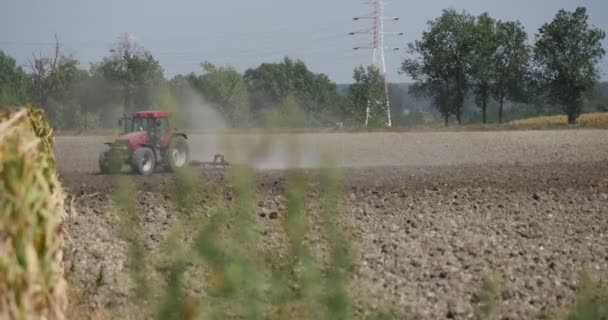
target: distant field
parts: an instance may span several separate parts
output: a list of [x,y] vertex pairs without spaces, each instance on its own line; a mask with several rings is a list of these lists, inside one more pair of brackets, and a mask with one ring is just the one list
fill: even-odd
[[[528,130],[572,129],[583,128],[608,129],[608,113],[588,113],[580,116],[576,125],[572,126],[568,125],[566,115],[532,117],[503,124],[465,124],[463,125],[451,124],[447,127],[441,124],[408,126],[402,127],[397,126],[390,128],[348,128],[338,129],[329,127],[323,128],[277,128],[273,129],[251,128],[228,128],[220,131],[227,134],[268,133],[320,133],[343,132],[429,132],[437,131],[444,132],[473,131],[495,131]],[[109,136],[118,135],[120,131],[116,129],[97,129],[93,130],[76,130],[64,131],[60,130],[55,132],[57,136]],[[188,129],[187,132],[193,134],[217,133],[217,130],[194,129]]]
[[[320,162],[325,151],[330,151],[338,165],[342,167],[415,166],[477,165],[490,164],[536,164],[556,162],[584,162],[605,161],[608,157],[608,149],[603,146],[608,139],[608,131],[583,129],[578,130],[507,131],[477,132],[386,132],[364,133],[315,133],[262,135],[253,133],[224,135],[210,134],[191,134],[189,137],[192,159],[202,161],[211,161],[216,152],[225,153],[229,161],[235,163],[247,163],[256,167],[276,169],[290,166],[287,162],[289,148],[287,144],[291,141],[297,142],[301,153],[296,167],[316,167]],[[107,148],[103,143],[112,140],[110,136],[61,136],[56,138],[56,151],[59,169],[63,172],[98,172],[97,155]],[[228,140],[233,148],[226,148]],[[252,158],[245,156],[258,154]]]

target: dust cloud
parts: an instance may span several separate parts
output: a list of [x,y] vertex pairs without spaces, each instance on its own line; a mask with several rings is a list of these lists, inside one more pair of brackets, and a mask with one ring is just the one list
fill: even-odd
[[322,165],[321,156],[324,150],[320,145],[302,143],[296,135],[288,134],[233,133],[217,131],[219,132],[206,132],[202,134],[191,135],[189,140],[191,150],[192,160],[206,162],[212,161],[215,154],[223,154],[228,162],[234,164],[245,165],[264,170],[295,168],[316,168]]
[[179,114],[177,115],[186,129],[198,131],[205,131],[218,132],[227,128],[227,124],[225,120],[219,112],[217,107],[206,101],[203,95],[188,87],[180,90],[177,109]]
[[189,143],[192,160],[199,161],[209,161],[215,154],[220,152],[221,135],[227,127],[226,121],[218,111],[218,108],[214,106],[205,99],[203,95],[188,87],[180,88],[175,117],[181,125],[183,130],[189,135]]
[[257,169],[315,168],[321,165],[321,157],[322,151],[320,147],[314,145],[301,143],[297,135],[287,134],[239,133],[231,132],[226,120],[219,111],[219,107],[208,102],[204,96],[190,88],[181,91],[176,116],[183,125],[183,129],[189,134],[189,142],[192,160],[199,162],[211,162],[216,154],[223,154],[229,163],[247,165]]

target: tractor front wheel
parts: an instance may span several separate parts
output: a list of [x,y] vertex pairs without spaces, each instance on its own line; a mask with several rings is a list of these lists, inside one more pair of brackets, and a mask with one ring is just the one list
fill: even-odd
[[151,175],[155,170],[156,165],[156,161],[155,156],[153,150],[147,147],[141,147],[134,152],[132,162],[133,160],[132,166],[142,175]]
[[181,136],[177,136],[171,139],[166,155],[167,161],[170,169],[174,172],[182,168],[186,167],[189,163],[190,157],[190,153],[188,144],[185,138]]
[[111,152],[107,152],[100,155],[99,160],[99,167],[102,174],[118,174],[121,170],[122,166],[122,162],[113,154]]

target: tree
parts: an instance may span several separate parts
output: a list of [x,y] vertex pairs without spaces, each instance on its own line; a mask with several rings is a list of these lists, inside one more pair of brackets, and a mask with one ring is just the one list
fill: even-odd
[[281,63],[265,63],[254,69],[247,70],[244,75],[244,79],[249,89],[252,113],[258,116],[263,115],[266,108],[280,107],[287,98],[291,96],[300,107],[305,115],[305,122],[309,125],[317,125],[331,117],[335,116],[341,98],[338,93],[336,85],[324,74],[315,74],[309,70],[303,61],[290,59],[286,57]]
[[499,105],[498,116],[499,123],[503,122],[503,115],[504,103],[508,100],[514,102],[525,102],[529,100],[525,97],[526,93],[525,87],[530,85],[529,75],[530,48],[526,43],[528,38],[524,28],[519,21],[515,22],[506,22],[498,21],[496,28],[496,41],[497,45],[496,52],[492,61],[494,73],[494,77],[491,89],[492,95]]
[[502,123],[504,103],[507,99],[513,102],[524,102],[524,89],[527,79],[529,60],[529,48],[526,44],[527,35],[520,22],[510,22],[496,21],[486,13],[477,18],[475,26],[473,50],[471,56],[470,76],[476,104],[482,111],[483,122],[487,123],[487,109],[491,96],[499,102],[498,119],[499,123]]
[[82,102],[83,85],[88,82],[89,76],[88,71],[79,68],[79,61],[70,57],[63,60],[59,65],[59,74],[58,83],[55,90],[49,98],[48,103],[50,111],[49,117],[54,126],[61,129],[74,129],[80,127],[81,114],[86,119],[85,107],[83,108]]
[[55,36],[55,44],[53,53],[50,55],[32,53],[33,59],[28,63],[31,70],[30,79],[30,95],[34,104],[44,110],[49,114],[51,110],[49,110],[49,100],[55,94],[57,94],[66,74],[62,71],[74,69],[71,67],[78,63],[73,59],[62,54],[60,40]]
[[601,98],[596,102],[595,109],[600,112],[608,112],[608,97],[606,96],[605,96]]
[[482,112],[483,124],[487,123],[487,109],[491,93],[491,88],[493,80],[493,74],[495,69],[494,62],[498,46],[496,32],[496,21],[486,13],[484,13],[476,19],[474,30],[473,50],[470,59],[471,66],[470,71],[473,92],[475,97],[475,102]]
[[249,95],[247,85],[238,71],[232,67],[217,67],[209,62],[205,62],[201,64],[204,73],[198,77],[193,74],[188,76],[189,82],[192,87],[202,93],[205,98],[210,102],[216,105],[225,119],[235,125],[243,125],[248,121],[249,105]]
[[[80,106],[80,112],[82,116],[82,128],[86,130],[91,126],[92,122],[88,117],[96,113],[103,112],[106,105],[112,99],[108,94],[112,89],[98,73],[94,73],[94,68],[88,77],[80,82],[78,87],[77,96]],[[95,117],[99,120],[103,117],[99,116]],[[116,122],[112,122],[113,125]],[[102,123],[97,123],[98,125]]]
[[0,50],[0,108],[8,106],[15,106],[24,104],[26,101],[26,75],[22,68],[18,67],[15,60]]
[[602,41],[605,37],[605,32],[588,24],[588,16],[585,8],[579,7],[573,12],[560,10],[552,22],[544,25],[540,28],[534,51],[540,81],[547,90],[549,100],[560,105],[568,117],[568,124],[575,124],[578,117],[581,113],[583,105],[582,97],[585,93],[594,88],[599,76],[597,65],[606,53],[602,45]]
[[70,56],[66,56],[62,51],[59,39],[56,36],[54,49],[52,54],[48,55],[41,53],[33,53],[33,58],[30,62],[31,73],[29,76],[29,95],[33,104],[43,109],[47,114],[51,123],[55,127],[65,129],[74,127],[76,123],[79,109],[79,102],[77,95],[79,84],[88,77],[88,73],[84,70],[79,69],[79,61]]
[[368,66],[366,70],[363,66],[355,68],[353,77],[355,81],[349,88],[349,102],[347,108],[344,112],[349,118],[360,124],[364,123],[367,117],[368,107],[370,114],[368,126],[381,126],[385,124],[385,107],[387,103],[384,91],[384,81],[379,69],[374,66]]
[[608,112],[608,82],[601,82],[597,84],[595,89],[588,93],[586,99],[589,106],[592,111]]
[[163,70],[159,63],[151,54],[125,34],[120,39],[116,46],[110,50],[111,55],[107,57],[98,65],[94,66],[94,73],[98,73],[107,81],[117,86],[121,96],[124,113],[130,113],[138,109],[149,107],[152,101],[152,93],[154,88],[162,84],[164,80]]
[[459,124],[465,99],[470,87],[469,73],[475,23],[475,18],[465,12],[459,13],[453,9],[443,10],[442,15],[435,20],[428,22],[429,29],[423,33],[422,38],[409,45],[410,51],[417,57],[403,61],[402,71],[411,76],[417,83],[411,87],[414,94],[430,97],[433,103],[443,116],[447,126],[450,115],[455,115]]

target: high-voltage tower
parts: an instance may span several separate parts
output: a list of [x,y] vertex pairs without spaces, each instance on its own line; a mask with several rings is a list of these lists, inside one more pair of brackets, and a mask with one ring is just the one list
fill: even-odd
[[[384,12],[385,0],[371,0],[364,3],[373,6],[373,12],[367,15],[356,17],[354,19],[355,21],[364,20],[371,20],[373,25],[369,28],[349,33],[352,35],[364,34],[373,36],[373,41],[370,45],[354,47],[354,50],[369,49],[373,50],[372,63],[382,74],[384,86],[385,104],[383,107],[386,112],[386,126],[392,127],[392,121],[389,98],[388,85],[388,77],[385,56],[385,35],[396,35],[400,36],[404,33],[394,32],[384,32],[384,24],[385,20],[396,21],[400,19],[396,17],[386,17]],[[371,114],[372,105],[380,105],[382,101],[368,101],[366,112],[365,126],[368,126]],[[398,50],[398,48],[391,48],[394,50]]]

